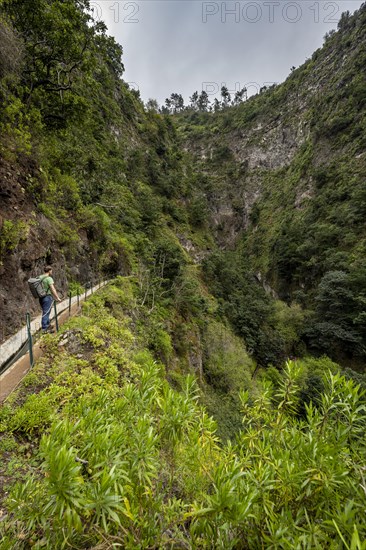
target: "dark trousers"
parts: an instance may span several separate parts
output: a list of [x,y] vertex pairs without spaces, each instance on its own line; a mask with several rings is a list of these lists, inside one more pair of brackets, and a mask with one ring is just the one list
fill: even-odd
[[40,299],[40,304],[42,308],[42,329],[45,330],[49,328],[50,322],[50,315],[52,307],[53,301],[53,299],[51,295],[47,295],[41,298]]

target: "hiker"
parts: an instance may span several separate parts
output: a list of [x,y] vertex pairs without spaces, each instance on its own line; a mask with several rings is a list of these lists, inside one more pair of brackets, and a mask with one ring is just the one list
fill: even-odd
[[61,302],[61,299],[58,294],[56,290],[54,285],[54,281],[52,277],[52,267],[48,265],[44,267],[44,274],[38,278],[42,279],[42,284],[46,294],[44,297],[39,298],[40,304],[42,308],[42,328],[43,332],[54,332],[54,328],[50,326],[50,314],[52,307],[53,301]]

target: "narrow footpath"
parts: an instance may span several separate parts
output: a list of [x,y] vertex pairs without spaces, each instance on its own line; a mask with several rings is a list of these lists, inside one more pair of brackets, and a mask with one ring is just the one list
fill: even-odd
[[[31,368],[27,327],[25,326],[0,346],[0,378],[0,404],[4,403],[6,399],[16,388]],[[95,287],[89,289],[82,295],[65,300],[57,305],[58,317],[58,324],[61,325],[71,317],[77,315],[81,309],[81,303],[96,291],[106,285],[108,281],[95,285]],[[41,315],[33,319],[30,326],[32,337],[36,336],[40,332],[41,322]],[[41,341],[38,340],[33,343],[33,354],[34,362],[42,356]],[[9,363],[8,369],[3,367]],[[23,348],[27,349],[22,355]],[[53,315],[53,321],[55,320]]]

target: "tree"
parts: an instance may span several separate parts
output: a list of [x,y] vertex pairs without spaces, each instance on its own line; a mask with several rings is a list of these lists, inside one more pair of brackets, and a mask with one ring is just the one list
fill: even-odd
[[231,96],[229,92],[227,87],[223,86],[222,86],[221,90],[221,94],[223,107],[224,107],[228,106],[231,100]]
[[[35,103],[40,110],[43,119],[63,128],[67,123],[68,114],[79,112],[83,102],[80,98],[80,90],[76,90],[81,81],[91,75],[101,59],[113,75],[118,78],[122,75],[124,68],[121,61],[122,49],[113,38],[107,36],[105,23],[93,21],[90,11],[90,3],[86,0],[35,0],[31,2],[23,2],[23,0],[4,0],[2,8],[24,41],[24,62],[21,78],[21,90],[25,104]],[[103,80],[107,80],[108,74],[103,74]]]
[[285,343],[281,335],[273,326],[273,303],[261,285],[257,284],[251,272],[247,271],[242,258],[239,254],[229,252],[221,253],[212,254],[203,262],[204,270],[210,288],[221,304],[222,310],[232,324],[237,334],[243,338],[247,347],[261,365],[276,364],[280,363],[284,358]]
[[349,25],[351,20],[352,20],[351,15],[349,10],[348,10],[344,12],[343,12],[340,19],[338,23],[338,29],[341,30],[345,30],[347,29]]
[[202,91],[198,99],[197,105],[200,112],[201,111],[206,112],[208,108],[208,106],[210,102],[209,97],[206,91]]
[[147,101],[146,105],[146,109],[150,112],[157,113],[159,112],[159,107],[158,103],[156,99],[151,99],[151,98]]
[[172,109],[172,102],[170,98],[166,98],[165,101],[165,109],[167,113],[171,113]]
[[323,38],[325,42],[329,40],[336,32],[335,29],[332,29],[326,33]]
[[197,110],[198,106],[198,101],[199,95],[197,91],[195,91],[189,99],[190,99],[190,107],[194,109],[195,110]]
[[239,104],[245,99],[247,99],[247,88],[245,87],[236,92],[234,100],[234,105],[238,105]]
[[27,86],[27,92],[29,97],[40,87],[51,92],[62,92],[71,88],[74,76],[84,59],[84,54],[90,43],[94,30],[92,26],[88,27],[91,21],[91,17],[87,13],[76,7],[75,3],[68,1],[64,2],[56,1],[37,0],[31,3],[25,3],[20,0],[5,1],[4,6],[8,14],[25,41],[26,49],[26,67],[24,73],[24,81]]
[[184,100],[181,94],[176,93],[172,93],[170,97],[171,98],[166,98],[165,103],[165,104],[166,109],[161,111],[164,112],[173,113],[175,114],[183,111],[184,109]]
[[218,112],[221,108],[221,105],[218,99],[216,98],[215,97],[213,106],[214,112]]
[[343,271],[332,271],[325,274],[319,285],[315,299],[316,305],[316,310],[319,316],[325,320],[336,321],[341,323],[349,321],[354,299],[353,293],[349,285],[349,275]]
[[342,271],[332,271],[326,273],[319,284],[315,298],[315,317],[307,332],[312,347],[319,349],[334,357],[341,352],[346,352],[352,354],[357,354],[362,353],[362,340],[360,335],[356,329],[354,323],[354,318],[357,309],[354,292],[352,291],[349,274]]
[[174,113],[178,113],[184,110],[184,100],[181,94],[176,93],[172,93],[170,97],[171,105],[172,108]]

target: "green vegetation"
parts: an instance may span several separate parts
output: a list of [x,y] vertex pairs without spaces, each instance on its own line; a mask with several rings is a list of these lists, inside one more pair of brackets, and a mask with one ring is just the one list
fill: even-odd
[[[153,330],[142,309],[140,321],[145,328],[137,338],[131,331],[134,321],[129,314],[139,293],[137,284],[121,279],[91,298],[83,307],[82,317],[71,319],[58,336],[45,337],[45,355],[0,412],[1,446],[7,457],[1,471],[16,482],[3,504],[10,514],[0,523],[1,548],[57,548],[78,547],[170,548],[179,544],[199,548],[296,548],[311,547],[363,549],[366,533],[363,518],[365,499],[363,467],[366,403],[364,394],[354,383],[335,373],[336,366],[327,361],[289,362],[282,375],[271,371],[255,388],[246,374],[243,378],[244,386],[240,396],[242,423],[234,443],[222,447],[216,435],[216,425],[199,403],[201,393],[193,375],[181,377],[179,391],[172,389],[165,379],[165,370],[146,348],[146,334]],[[250,368],[247,355],[237,355],[240,344],[222,327],[212,324],[205,337],[209,355],[207,367],[220,391],[237,375],[239,367]],[[313,398],[308,400],[311,383]],[[314,391],[316,378],[319,392]]]
[[[78,254],[81,232],[90,240],[93,255],[100,264],[94,267],[106,275],[131,270],[131,251],[136,243],[147,237],[154,242],[157,228],[166,224],[166,219],[186,221],[178,199],[185,185],[173,128],[169,120],[144,111],[143,104],[121,79],[123,68],[121,60],[122,48],[106,35],[106,26],[93,22],[88,2],[38,0],[34,5],[17,2],[2,2],[0,27],[10,40],[19,45],[17,58],[6,58],[11,49],[4,42],[1,52],[5,57],[3,72],[0,76],[1,114],[0,143],[2,156],[23,165],[37,164],[38,169],[28,176],[25,188],[25,198],[35,203],[37,213],[42,213],[51,221],[59,245],[70,268]],[[144,147],[148,150],[147,156],[140,153]]]
[[[366,132],[364,63],[365,24],[366,12],[364,4],[355,15],[344,14],[339,24],[339,31],[326,36],[324,47],[302,66],[294,71],[283,84],[273,87],[237,106],[214,113],[186,111],[174,116],[180,137],[192,152],[191,161],[197,174],[197,188],[191,200],[193,210],[200,204],[199,223],[210,227],[220,248],[226,251],[208,257],[206,263],[212,292],[223,302],[223,310],[261,364],[281,363],[287,355],[301,355],[307,351],[316,354],[326,353],[339,362],[364,370],[366,356],[365,307],[365,206],[364,175],[366,170],[365,141]],[[298,311],[291,336],[273,312],[277,307],[271,297],[284,301],[293,312]],[[266,291],[267,297],[258,287],[258,281]]]
[[122,48],[108,35],[103,24],[92,20],[89,0],[4,0],[0,2],[0,169],[5,181],[1,197],[11,208],[0,216],[0,268],[7,278],[26,257],[29,236],[36,241],[51,236],[42,258],[51,264],[55,255],[63,263],[73,295],[85,284],[75,267],[85,264],[85,272],[115,280],[84,304],[81,316],[69,321],[57,336],[43,336],[44,356],[0,411],[0,518],[1,550],[37,548],[217,548],[250,549],[317,548],[365,550],[365,463],[366,377],[365,150],[365,6],[353,17],[343,15],[338,32],[327,35],[324,47],[285,81],[244,102],[245,91],[231,102],[226,88],[210,113],[206,95],[192,95],[190,108],[184,110],[180,95],[173,93],[162,115],[153,100],[145,106],[123,80]]
[[[285,81],[243,102],[245,92],[230,108],[226,89],[221,90],[224,104],[214,112],[207,112],[206,98],[193,93],[191,108],[182,109],[180,94],[172,94],[170,106],[175,115],[160,115],[153,103],[145,109],[137,94],[123,82],[122,48],[107,34],[105,25],[92,19],[89,1],[38,0],[33,7],[20,1],[2,2],[0,28],[3,37],[0,73],[1,154],[6,160],[38,166],[26,175],[25,196],[52,224],[56,244],[71,275],[73,263],[82,263],[85,239],[94,270],[107,276],[136,273],[145,289],[145,300],[153,311],[160,300],[168,301],[186,321],[209,310],[210,292],[219,300],[218,319],[228,319],[260,366],[281,365],[288,356],[327,353],[338,362],[361,370],[366,356],[364,230],[365,199],[363,176],[366,168],[364,150],[365,120],[364,83],[360,73],[364,58],[364,7],[354,16],[344,15],[337,32],[327,36],[324,47]],[[258,149],[260,157],[273,155],[276,148],[267,135],[267,126],[276,127],[282,104],[289,107],[280,119],[281,133],[300,141],[287,160],[288,145],[277,159],[251,167],[248,158],[242,160],[236,146],[246,139],[244,149]],[[24,238],[20,228],[30,221],[16,218],[4,222],[15,227],[10,243],[8,227],[2,227],[1,254],[16,252],[17,243]],[[321,94],[316,91],[318,65],[323,67],[325,82]],[[341,71],[336,63],[350,44],[355,44]],[[194,269],[187,249],[204,263]],[[190,152],[183,152],[184,143]]]
[[27,224],[21,221],[13,222],[10,220],[4,220],[0,229],[0,265],[4,262],[6,254],[13,252],[17,247],[22,240],[26,240],[29,230]]

